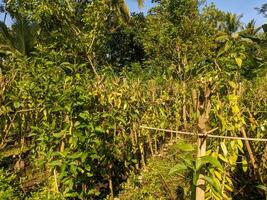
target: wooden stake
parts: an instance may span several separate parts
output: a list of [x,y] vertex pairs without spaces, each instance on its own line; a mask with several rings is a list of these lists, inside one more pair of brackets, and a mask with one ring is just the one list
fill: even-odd
[[58,185],[57,178],[57,172],[55,168],[53,172],[54,172],[54,184],[55,192],[58,193],[59,193]]
[[158,145],[157,140],[155,137],[154,142],[155,154],[158,154],[158,147],[157,149]]
[[113,185],[112,179],[113,178],[109,177],[109,182],[110,196],[110,200],[113,200],[114,198]]
[[[150,150],[152,157],[154,154],[153,148],[152,141],[150,134],[150,131],[147,136]],[[155,151],[155,153],[156,153],[156,152]]]
[[[259,181],[263,183],[263,180],[259,171],[258,166],[256,162],[255,156],[254,155],[252,149],[248,140],[246,140],[244,141],[247,149],[250,160],[254,171],[254,174]],[[247,138],[246,132],[243,126],[241,129],[241,132],[244,138]]]
[[144,146],[141,142],[139,146],[139,147],[141,155],[141,162],[143,167],[145,167],[146,166],[145,159]]
[[[211,91],[208,85],[206,83],[203,88],[204,92],[205,101],[201,103],[203,104],[205,109],[204,109],[203,113],[199,116],[198,117],[198,126],[202,133],[204,133],[204,136],[201,137],[200,135],[198,138],[198,148],[197,159],[198,159],[206,154],[206,141],[207,135],[206,137],[208,126],[207,128],[207,124],[209,121],[209,117],[211,109],[210,97]],[[205,188],[204,171],[200,171],[196,186],[196,200],[205,200]],[[193,90],[192,94],[195,99],[193,102],[196,104],[195,106],[199,105],[200,102],[194,102],[196,99],[197,101],[195,92]],[[196,108],[198,113],[198,109],[196,106]]]
[[[196,188],[196,200],[205,200],[205,185],[204,174],[202,173],[201,172],[197,181]],[[205,137],[201,136],[203,137],[198,137],[198,139],[197,143],[198,147],[197,158],[199,158],[203,156],[205,156],[206,152],[206,137]]]
[[183,104],[182,102],[183,108],[182,107],[183,113],[183,122],[184,128],[186,131],[187,127],[187,122],[186,107],[186,93],[185,92],[186,88],[186,84],[187,83],[183,82],[183,91],[184,89],[183,93],[184,91],[183,96]]

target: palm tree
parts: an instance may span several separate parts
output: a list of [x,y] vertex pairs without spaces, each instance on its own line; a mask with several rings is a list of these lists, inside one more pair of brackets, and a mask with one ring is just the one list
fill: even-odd
[[256,25],[256,21],[254,19],[250,21],[249,21],[246,26],[245,28],[244,26],[244,30],[240,31],[239,34],[244,37],[247,36],[253,37],[257,35],[258,33],[262,28],[263,27],[258,27],[257,29]]
[[238,15],[230,13],[227,13],[225,16],[224,27],[223,27],[227,33],[231,34],[237,32],[241,27],[242,23],[241,22],[241,17],[242,19],[243,15]]
[[[111,0],[112,6],[117,14],[122,15],[128,22],[130,18],[130,12],[128,7],[125,1],[126,0]],[[144,5],[144,0],[136,0],[138,4],[138,5],[141,9]]]
[[256,11],[257,9],[259,13],[262,14],[263,14],[263,16],[267,18],[267,3],[263,4],[260,8],[256,8]]
[[0,42],[0,53],[5,54],[18,52],[23,55],[29,56],[30,54],[33,50],[35,45],[37,33],[37,25],[33,23],[28,21],[23,17],[17,14],[14,14],[14,24],[13,24],[10,29],[4,22],[0,22],[0,33],[2,37],[1,41]]

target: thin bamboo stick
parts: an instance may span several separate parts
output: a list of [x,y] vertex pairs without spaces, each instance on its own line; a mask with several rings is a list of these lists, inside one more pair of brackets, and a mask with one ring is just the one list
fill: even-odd
[[162,131],[172,133],[176,133],[184,135],[200,136],[204,137],[213,138],[230,139],[235,140],[255,141],[262,142],[267,142],[267,139],[259,138],[249,138],[241,137],[229,136],[211,135],[209,134],[217,130],[218,128],[213,129],[205,133],[195,133],[191,132],[177,131],[165,129],[156,128],[144,126],[140,126],[140,128],[152,130]]

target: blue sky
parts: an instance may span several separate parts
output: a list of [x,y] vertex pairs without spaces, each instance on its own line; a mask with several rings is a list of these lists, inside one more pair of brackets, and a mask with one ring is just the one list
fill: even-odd
[[[243,22],[247,22],[254,18],[256,21],[258,26],[264,24],[262,23],[267,23],[267,19],[257,13],[257,11],[253,8],[258,7],[259,7],[263,4],[266,3],[266,0],[207,0],[208,3],[214,2],[217,7],[225,11],[227,11],[239,14],[244,14],[244,16],[242,20]],[[137,2],[136,0],[126,0],[127,3],[129,7],[132,12],[147,12],[153,5],[150,0],[145,0],[145,4],[144,8],[140,10],[138,7]],[[0,20],[4,20],[4,15],[0,13]],[[7,24],[11,23],[10,19],[7,19]]]
[[[267,3],[266,0],[207,0],[208,3],[214,2],[217,7],[222,10],[232,12],[238,14],[243,14],[244,16],[242,19],[243,22],[247,22],[254,18],[256,20],[257,24],[258,25],[262,25],[263,23],[267,23],[267,19],[257,13],[257,11],[253,8],[258,7],[260,7],[262,4]],[[153,6],[153,5],[150,0],[145,0],[145,7],[141,10],[139,9],[137,5],[136,0],[126,0],[126,1],[132,12],[138,12],[142,11],[143,12],[147,12],[147,10]]]

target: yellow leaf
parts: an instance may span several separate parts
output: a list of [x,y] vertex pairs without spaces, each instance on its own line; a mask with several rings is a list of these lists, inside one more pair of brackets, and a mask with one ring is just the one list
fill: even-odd
[[224,185],[227,190],[231,192],[234,190],[229,186],[225,184],[226,185]]
[[243,158],[242,161],[242,167],[244,172],[246,172],[248,168],[248,164],[246,160]]
[[237,140],[238,145],[238,149],[243,153],[244,153],[243,148],[243,144],[241,140]]
[[232,81],[228,81],[229,85],[233,88],[235,88],[233,89],[237,88],[236,83],[235,83]]
[[227,157],[226,159],[223,155],[219,154],[218,157],[223,161],[227,163],[228,163]]
[[238,156],[236,155],[233,155],[229,156],[229,161],[231,165],[236,165],[236,163]]
[[223,152],[225,157],[226,155],[227,157],[228,151],[227,153],[227,148],[224,142],[221,142],[220,144]]
[[235,57],[235,60],[239,68],[240,67],[242,66],[242,62],[243,62],[241,58],[237,57]]
[[127,103],[124,103],[124,105],[123,109],[126,110],[127,108]]
[[228,183],[232,185],[233,184],[232,180],[228,177],[226,175],[226,179]]
[[215,176],[221,181],[222,180],[222,176],[221,175],[218,171],[214,171]]
[[239,114],[240,112],[240,110],[238,106],[237,105],[233,105],[232,108],[233,113],[235,114]]

